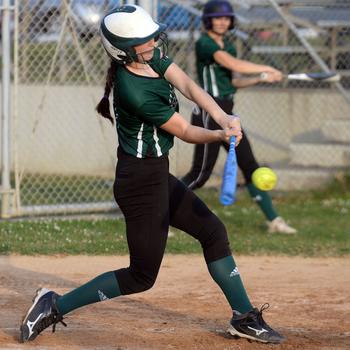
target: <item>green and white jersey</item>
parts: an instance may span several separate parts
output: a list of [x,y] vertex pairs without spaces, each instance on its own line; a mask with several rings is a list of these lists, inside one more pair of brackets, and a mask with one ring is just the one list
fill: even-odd
[[232,84],[232,71],[217,64],[214,59],[214,54],[219,50],[223,50],[236,57],[236,48],[231,44],[227,38],[224,38],[224,48],[221,48],[207,33],[203,33],[196,43],[196,49],[195,47],[197,72],[200,85],[211,95],[214,97],[225,97],[236,92],[236,88]]
[[114,108],[119,144],[125,152],[139,158],[154,157],[159,157],[167,153],[173,145],[173,140],[174,136],[161,129],[160,126],[167,122],[174,113],[178,111],[178,102],[175,93],[174,88],[164,77],[165,72],[173,61],[166,56],[160,59],[160,51],[157,49],[151,62],[149,63],[153,70],[159,74],[158,78],[141,76],[129,71],[123,66],[118,66],[116,72],[114,84]]

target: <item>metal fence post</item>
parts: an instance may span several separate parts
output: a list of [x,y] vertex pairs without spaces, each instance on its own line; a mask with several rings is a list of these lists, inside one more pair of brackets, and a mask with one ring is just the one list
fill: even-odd
[[11,192],[10,177],[10,110],[11,92],[10,90],[11,84],[10,80],[11,76],[10,70],[11,66],[11,61],[10,42],[11,38],[10,27],[10,13],[11,9],[10,4],[10,0],[3,0],[2,17],[2,98],[1,119],[2,143],[1,147],[2,151],[1,164],[2,175],[1,188],[1,209],[0,216],[5,218],[10,216],[10,196]]

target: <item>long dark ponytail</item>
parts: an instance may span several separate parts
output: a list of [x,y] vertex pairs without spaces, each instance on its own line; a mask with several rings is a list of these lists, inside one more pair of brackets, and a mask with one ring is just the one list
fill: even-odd
[[117,65],[116,61],[111,60],[111,63],[109,68],[108,68],[105,86],[104,93],[104,95],[96,107],[97,112],[103,117],[109,119],[111,122],[113,126],[114,123],[114,119],[111,114],[110,111],[109,95],[113,87],[114,81],[114,77]]

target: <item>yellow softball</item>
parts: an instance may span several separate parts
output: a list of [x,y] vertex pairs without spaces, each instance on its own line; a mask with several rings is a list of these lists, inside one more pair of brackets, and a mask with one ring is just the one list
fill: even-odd
[[252,177],[252,181],[255,186],[259,189],[263,191],[268,191],[272,190],[275,186],[277,182],[277,176],[275,172],[271,169],[267,167],[259,167],[253,172]]

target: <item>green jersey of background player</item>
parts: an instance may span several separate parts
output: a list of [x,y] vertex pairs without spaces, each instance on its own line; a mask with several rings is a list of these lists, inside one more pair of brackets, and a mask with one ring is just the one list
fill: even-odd
[[[236,49],[227,35],[229,31],[234,28],[234,14],[231,4],[226,0],[211,0],[205,4],[202,18],[205,31],[201,35],[195,46],[197,73],[200,84],[215,100],[226,113],[233,114],[234,96],[237,89],[254,85],[262,81],[270,83],[279,82],[282,78],[282,72],[270,66],[258,64],[236,58]],[[245,137],[236,149],[237,163],[243,174],[246,186],[250,195],[259,206],[267,220],[268,232],[275,233],[293,234],[297,231],[288,224],[278,213],[268,192],[259,190],[252,182],[252,175],[260,166],[256,159],[246,133],[244,133]],[[221,146],[228,150],[227,143],[218,142],[204,145],[200,144],[195,146],[192,165],[190,170],[181,180],[193,190],[202,187],[210,177],[216,163]],[[217,129],[216,121],[200,107],[193,110],[191,121],[193,125],[205,127],[209,129]],[[253,75],[259,74],[259,76],[250,76],[240,77],[236,73]]]

